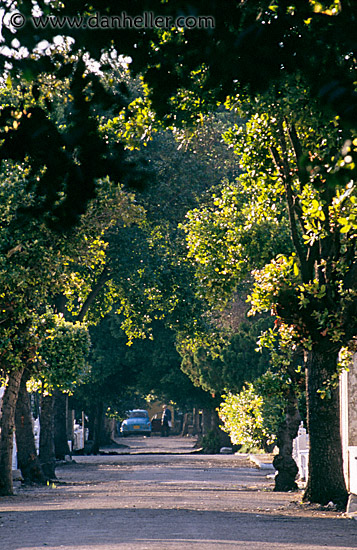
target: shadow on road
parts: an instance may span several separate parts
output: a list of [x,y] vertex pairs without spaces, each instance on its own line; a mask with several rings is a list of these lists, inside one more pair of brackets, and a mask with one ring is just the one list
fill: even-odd
[[183,454],[195,452],[199,452],[200,449],[197,448],[197,437],[187,437],[174,436],[166,437],[161,437],[158,435],[153,435],[150,437],[133,435],[135,436],[119,437],[114,438],[114,445],[101,448],[101,454],[119,454],[132,453],[153,454]]
[[[64,548],[68,550],[93,549],[108,550],[120,548],[140,550],[146,548],[158,550],[198,548],[208,550],[219,548],[269,549],[304,549],[315,550],[323,548],[336,549],[354,549],[356,531],[353,521],[342,522],[338,519],[294,517],[239,512],[202,511],[187,509],[156,509],[115,507],[116,508],[78,508],[74,514],[69,510],[56,510],[21,512],[6,512],[1,514],[2,528],[2,548],[9,550],[50,548],[55,549]],[[36,525],[38,530],[28,532],[25,525]],[[18,527],[25,527],[25,532]]]
[[194,453],[195,440],[183,438],[129,438],[125,440],[130,452],[113,455],[79,456],[71,463],[61,465],[57,471],[59,483],[50,487],[22,487],[16,497],[0,498],[0,549],[9,550],[156,550],[321,550],[351,550],[356,548],[357,523],[335,512],[300,505],[301,493],[273,493],[273,481],[268,479],[264,471],[252,467],[245,455],[206,455]]

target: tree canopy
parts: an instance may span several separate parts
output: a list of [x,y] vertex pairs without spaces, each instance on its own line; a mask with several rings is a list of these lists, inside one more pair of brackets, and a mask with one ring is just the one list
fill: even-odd
[[[208,112],[226,105],[237,117],[237,124],[226,131],[225,138],[238,155],[241,170],[238,181],[222,186],[204,208],[192,209],[184,225],[191,257],[183,261],[181,243],[172,217],[164,224],[139,223],[126,231],[117,223],[110,238],[116,249],[130,248],[128,255],[112,255],[110,266],[100,259],[108,243],[97,237],[93,275],[68,277],[74,282],[87,281],[85,305],[105,287],[104,310],[117,300],[126,318],[126,332],[140,336],[148,322],[165,314],[169,326],[181,328],[181,339],[197,337],[200,328],[211,324],[208,311],[229,298],[237,283],[254,276],[255,284],[250,295],[252,311],[270,310],[277,318],[276,329],[290,334],[292,345],[304,347],[308,374],[308,400],[311,449],[307,498],[323,503],[333,500],[343,503],[347,495],[343,480],[336,391],[337,359],[341,346],[348,345],[356,330],[356,218],[357,96],[355,80],[357,45],[355,29],[356,17],[353,1],[251,2],[192,2],[168,0],[121,2],[120,8],[128,20],[119,30],[110,18],[118,14],[117,2],[107,1],[104,20],[100,1],[38,1],[36,8],[22,2],[5,2],[2,14],[2,35],[7,45],[0,50],[6,84],[12,88],[12,100],[4,99],[0,122],[1,130],[0,156],[5,176],[2,194],[23,193],[21,208],[4,207],[5,225],[1,262],[5,262],[3,310],[14,323],[2,326],[5,355],[14,352],[11,339],[20,328],[25,335],[33,334],[38,325],[36,318],[48,286],[63,283],[60,245],[68,246],[67,236],[51,246],[55,235],[78,224],[107,177],[124,185],[141,186],[149,172],[135,169],[129,150],[163,124],[185,139],[191,125],[199,128]],[[146,97],[133,94],[126,78],[112,77],[114,58],[126,74],[140,75]],[[165,24],[128,24],[134,16],[149,12],[163,17]],[[61,109],[52,88],[60,87],[68,105]],[[87,24],[92,17],[102,20],[101,28],[94,30]],[[117,285],[106,278],[115,265]],[[322,438],[327,449],[324,457],[317,456]],[[175,217],[186,199],[175,201]],[[204,175],[207,156],[199,160]],[[46,267],[42,276],[36,256]],[[196,24],[201,15],[210,18]],[[320,398],[329,396],[329,406]],[[11,187],[7,180],[22,184]],[[23,240],[23,224],[28,232]]]

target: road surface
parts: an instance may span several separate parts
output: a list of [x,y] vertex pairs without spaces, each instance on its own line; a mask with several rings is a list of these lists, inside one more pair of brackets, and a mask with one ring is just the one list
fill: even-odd
[[172,438],[128,438],[122,443],[128,446],[106,450],[109,454],[94,456],[77,456],[74,463],[60,466],[57,470],[59,481],[55,486],[19,488],[17,496],[0,498],[0,550],[7,550],[155,550],[342,550],[351,550],[357,548],[357,522],[334,511],[300,504],[301,494],[285,494],[272,492],[273,481],[266,479],[266,471],[252,467],[247,458],[234,455],[213,455],[189,454],[193,449],[194,439]]

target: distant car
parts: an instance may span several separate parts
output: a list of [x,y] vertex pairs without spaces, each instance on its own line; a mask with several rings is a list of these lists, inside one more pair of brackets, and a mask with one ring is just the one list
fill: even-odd
[[147,410],[137,410],[139,409],[130,411],[128,418],[124,420],[121,424],[120,429],[120,434],[125,437],[125,436],[135,434],[143,434],[149,436],[151,436],[152,427]]

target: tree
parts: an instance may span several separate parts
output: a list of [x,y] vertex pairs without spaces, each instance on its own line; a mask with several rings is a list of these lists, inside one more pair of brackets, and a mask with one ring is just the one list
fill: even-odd
[[[196,204],[200,194],[215,183],[226,173],[234,173],[237,163],[234,155],[223,142],[220,131],[228,128],[226,112],[210,119],[202,125],[200,135],[192,137],[190,143],[179,144],[172,132],[156,132],[143,152],[133,151],[133,159],[137,155],[144,156],[151,172],[152,186],[138,195],[136,201],[145,208],[146,214],[129,227],[127,222],[114,224],[103,237],[106,242],[106,270],[110,277],[110,284],[97,295],[96,303],[103,295],[103,290],[107,293],[106,302],[113,300],[113,309],[120,315],[113,319],[112,315],[106,319],[106,336],[96,337],[97,329],[101,335],[104,327],[93,328],[93,334],[97,343],[92,356],[92,375],[82,392],[101,402],[100,410],[117,410],[123,414],[122,407],[127,408],[130,399],[135,401],[133,389],[135,383],[142,394],[149,393],[155,389],[155,393],[177,401],[189,397],[192,385],[182,373],[170,368],[168,373],[164,373],[164,366],[169,364],[163,353],[160,362],[150,358],[166,331],[168,343],[165,348],[168,355],[172,345],[172,332],[160,326],[159,319],[163,318],[166,326],[191,328],[199,323],[199,304],[194,315],[193,270],[182,261],[185,251],[181,233],[177,229],[177,222],[184,219],[187,208]],[[121,117],[106,118],[102,125],[110,139],[117,139],[127,128]],[[131,121],[129,145],[137,145],[137,136],[141,131],[141,126],[135,127],[135,121]],[[146,369],[144,389],[141,385],[142,379],[136,372],[144,356],[145,360],[142,370]],[[129,386],[121,374],[123,368],[131,372]],[[204,402],[203,392],[195,388],[196,402]],[[95,318],[98,310],[88,310],[86,318],[90,321]],[[131,345],[130,350],[126,347],[123,329],[127,335]],[[109,351],[119,345],[123,351],[119,354]],[[177,363],[178,355],[173,349],[173,364]],[[136,341],[136,337],[144,337],[143,342]],[[170,393],[168,376],[173,386]],[[154,343],[146,337],[150,334],[154,339]],[[145,348],[143,354],[134,350]],[[110,384],[106,382],[107,376],[112,380]],[[113,335],[117,337],[118,342],[113,341]],[[99,449],[96,442],[93,449]],[[206,177],[202,180],[202,171]],[[134,110],[133,104],[128,108]]]
[[[92,151],[102,152],[108,168],[108,158],[103,143],[98,142],[98,135],[91,107],[99,103],[117,105],[119,109],[126,104],[123,94],[110,99],[109,90],[103,87],[96,75],[87,73],[86,59],[90,56],[106,68],[108,58],[102,58],[103,51],[130,56],[132,60],[130,66],[133,73],[144,73],[154,108],[161,118],[170,114],[172,120],[187,119],[194,120],[210,105],[225,101],[227,95],[235,95],[238,86],[250,85],[252,94],[268,89],[272,82],[287,74],[303,74],[315,96],[322,98],[324,105],[340,116],[348,124],[356,124],[356,97],[353,80],[354,53],[356,46],[353,5],[347,0],[342,3],[332,2],[272,3],[267,0],[255,4],[226,1],[218,5],[214,2],[196,2],[194,7],[185,1],[142,0],[135,3],[122,1],[121,8],[129,17],[148,11],[172,18],[168,28],[122,28],[119,34],[110,21],[111,15],[117,15],[117,2],[107,1],[106,11],[107,25],[93,32],[89,25],[75,24],[61,29],[71,40],[55,47],[53,39],[59,32],[50,17],[87,17],[100,12],[101,1],[93,0],[89,6],[81,1],[56,3],[40,0],[37,4],[41,18],[31,22],[32,7],[17,1],[4,5],[2,34],[5,41],[13,50],[1,50],[1,63],[14,75],[23,74],[36,85],[38,74],[73,75],[72,92],[78,116],[73,118],[77,139],[76,144],[64,137],[68,152],[65,165],[71,165],[71,153],[76,147],[80,149],[82,161],[71,183],[72,189],[64,206],[71,205],[73,217],[78,204],[79,190],[83,190],[81,198],[92,196],[95,187],[93,176],[103,175],[103,163],[91,166]],[[182,14],[195,17],[209,12],[213,24],[192,27],[183,23],[183,27],[176,28],[171,24]],[[31,137],[33,124],[12,125],[13,118],[9,110],[11,134],[8,139],[15,143],[16,129]],[[56,168],[55,153],[63,160],[63,142],[52,131],[51,144],[54,152],[51,168]],[[9,22],[16,8],[23,14],[25,24],[15,30]],[[36,111],[36,121],[43,131],[49,130],[43,111]],[[36,157],[41,164],[41,153],[49,143],[44,140],[36,144]],[[92,183],[84,190],[83,185],[87,161],[93,172],[87,175]],[[64,167],[58,166],[59,170],[50,189],[54,193]],[[126,178],[125,163],[117,162],[122,170],[121,179]],[[42,41],[48,41],[49,48],[37,48]],[[24,57],[23,47],[30,53]],[[25,146],[29,153],[30,141]],[[51,210],[50,200],[46,205]]]
[[[62,317],[53,316],[39,347],[36,361],[26,365],[21,381],[16,407],[16,440],[18,463],[23,479],[27,482],[39,482],[44,483],[55,478],[55,465],[53,423],[53,402],[55,391],[60,387],[70,392],[84,368],[86,356],[89,350],[89,340],[86,328],[78,324],[66,323]],[[27,390],[27,384],[31,385],[35,392],[41,392],[40,435],[40,456],[38,459],[34,439],[32,421],[32,411],[30,407],[30,396]],[[65,454],[69,454],[68,447]]]
[[[305,372],[303,368],[303,357],[302,350],[293,343],[290,331],[278,331],[270,329],[262,333],[258,341],[260,347],[266,347],[270,352],[270,368],[279,381],[277,394],[284,400],[284,415],[276,430],[276,444],[279,451],[274,457],[273,464],[277,472],[274,491],[291,491],[297,489],[296,479],[298,468],[293,456],[293,443],[298,434],[299,427],[302,420],[306,423],[306,393],[303,389],[306,387]],[[269,395],[274,388],[274,384],[263,388],[263,393],[267,390]]]
[[[105,45],[132,57],[131,70],[138,72],[143,71],[150,88],[150,97],[159,116],[176,122],[180,119],[196,120],[203,111],[244,89],[248,85],[251,98],[268,89],[273,82],[285,81],[287,76],[303,76],[312,94],[321,104],[324,111],[340,117],[341,126],[349,132],[351,151],[344,155],[346,167],[328,175],[333,190],[332,195],[344,196],[342,202],[351,200],[340,191],[353,176],[355,154],[351,130],[355,129],[357,116],[354,74],[356,54],[355,17],[353,2],[305,2],[289,4],[285,2],[233,3],[228,1],[218,4],[214,2],[195,3],[194,15],[210,10],[216,24],[205,30],[185,28],[181,29],[130,29],[130,34],[118,33],[112,28],[101,33],[89,33],[84,28],[68,31],[75,39],[72,52],[86,51],[98,58]],[[23,70],[32,80],[40,71],[58,71],[63,57],[41,55],[20,59],[12,57],[12,72]],[[136,13],[137,8],[151,10],[174,17],[183,12],[192,15],[192,6],[184,2],[143,2],[135,4],[122,2],[121,6],[129,14]],[[326,474],[317,473],[316,492],[310,490],[309,497],[320,502],[336,497],[343,502],[345,493],[341,484],[335,495],[331,469],[329,478],[330,496],[318,484],[323,479],[326,486]],[[38,37],[25,26],[16,36],[20,40],[16,49],[26,45],[31,53],[41,38],[51,39],[56,31],[48,25]],[[84,7],[81,2],[47,3],[40,0],[39,7],[46,14],[63,14],[64,8],[70,16],[76,14]],[[83,93],[83,63],[74,55],[69,71],[73,69],[76,76],[73,93]],[[354,227],[354,214],[352,209],[340,217],[346,222],[341,224],[345,229],[344,238]],[[343,275],[346,293],[353,289],[347,278],[354,280],[355,268],[345,256],[349,276]],[[289,181],[286,188],[291,228],[294,233],[294,216],[299,216],[289,199]],[[316,199],[314,193],[303,200],[311,200],[311,220],[319,219],[314,213]],[[82,160],[93,151],[91,139],[83,150]],[[321,372],[324,368],[318,353],[315,357],[316,372]],[[100,8],[100,3],[94,0],[89,7],[89,14]],[[108,15],[116,13],[116,3],[108,2]],[[12,31],[5,27],[3,34],[10,43],[13,36]],[[292,127],[287,123],[282,122],[289,137],[293,139]],[[297,250],[301,269],[306,277],[305,266]],[[8,127],[16,129],[11,116],[6,122]],[[336,154],[330,151],[329,163],[334,171],[335,165],[330,158]],[[76,177],[74,185],[80,189],[81,179]],[[299,151],[294,149],[298,160],[303,160]],[[306,172],[311,175],[305,164],[300,174]],[[26,15],[30,16],[30,7],[24,8]],[[83,106],[82,112],[89,114],[87,107]],[[294,246],[299,245],[295,234]],[[277,147],[280,159],[284,157]],[[347,246],[350,254],[353,247]],[[316,261],[310,257],[310,264]]]
[[[88,203],[90,194],[85,201],[92,217],[81,217],[79,234],[75,235],[69,231],[64,235],[58,233],[58,219],[51,214],[53,208],[65,217],[69,214],[67,230],[83,211],[82,207],[75,212],[64,206],[66,181],[76,169],[64,152],[64,142],[60,139],[61,129],[74,124],[68,122],[69,114],[58,108],[60,95],[66,105],[78,113],[79,105],[75,106],[75,101],[70,91],[72,85],[76,86],[73,80],[69,83],[68,79],[56,80],[45,75],[39,78],[32,87],[19,77],[19,86],[13,80],[8,87],[1,90],[2,109],[1,114],[3,138],[1,152],[2,165],[1,182],[1,262],[2,310],[1,337],[2,376],[7,385],[6,395],[3,403],[1,453],[1,491],[12,492],[11,451],[15,406],[24,364],[29,372],[33,367],[41,340],[45,337],[47,327],[44,321],[45,310],[54,306],[55,296],[68,290],[73,281],[70,269],[79,258],[92,266],[100,264],[101,242],[95,239],[119,212],[125,201],[119,187],[114,193],[107,180],[96,181],[97,197]],[[51,147],[51,138],[63,150],[52,157],[47,154]],[[111,214],[103,216],[104,208],[98,216],[98,210],[93,216],[96,207],[100,208],[109,198],[106,213],[111,209]],[[32,132],[38,132],[37,140],[32,139]],[[58,187],[56,191],[50,189],[52,184]],[[62,218],[61,229],[67,222]],[[88,244],[90,236],[95,242]],[[38,184],[43,175],[42,185]]]
[[[1,260],[2,264],[1,268],[3,320],[0,333],[2,352],[2,376],[7,385],[2,411],[2,449],[1,478],[4,482],[3,492],[12,492],[11,452],[15,405],[25,364],[29,373],[36,371],[35,364],[41,343],[46,337],[51,327],[46,319],[46,309],[53,305],[56,296],[64,292],[71,296],[78,288],[75,273],[75,264],[82,261],[83,265],[91,266],[92,278],[95,267],[102,271],[102,241],[96,237],[111,220],[110,215],[103,215],[104,210],[100,208],[100,199],[96,213],[93,204],[89,210],[91,217],[89,223],[83,218],[81,227],[75,236],[60,237],[48,228],[40,221],[34,221],[24,228],[18,219],[17,212],[28,201],[34,200],[26,189],[28,172],[24,169],[20,170],[21,178],[9,169],[1,185],[2,199],[1,203],[4,225],[1,233],[2,251]],[[111,216],[116,217],[120,210],[124,215],[126,208],[115,193],[111,196],[105,192],[106,186],[103,181],[103,201],[111,199],[105,208],[112,207]],[[88,299],[88,283],[82,290]]]
[[[173,385],[170,399],[180,402],[180,394],[187,398],[190,394],[191,382],[181,373],[169,368],[170,374],[162,372],[168,359],[161,358],[161,368],[155,360],[149,361],[150,353],[163,331],[158,329],[158,319],[164,318],[167,326],[191,330],[199,324],[200,310],[193,293],[193,271],[182,259],[185,253],[181,232],[177,230],[177,222],[184,219],[187,208],[197,204],[198,196],[227,173],[234,174],[238,170],[235,156],[222,140],[221,131],[228,128],[226,111],[203,122],[200,133],[184,143],[181,135],[181,145],[172,132],[157,132],[142,153],[133,151],[133,155],[144,155],[151,171],[153,181],[152,186],[136,197],[137,202],[144,206],[146,214],[136,224],[116,223],[106,233],[104,238],[108,244],[106,250],[106,270],[110,277],[110,284],[104,292],[112,293],[114,310],[121,314],[118,318],[131,343],[130,353],[121,342],[124,337],[122,330],[116,327],[118,339],[124,350],[119,357],[110,351],[115,343],[111,337],[102,350],[102,344],[109,336],[99,338],[98,349],[93,352],[92,376],[83,392],[102,403],[97,412],[120,407],[127,402],[126,391],[133,401],[134,395],[121,376],[121,371],[131,357],[139,357],[130,370],[130,387],[136,382],[140,389],[141,378],[137,376],[137,369],[144,357],[147,372],[145,376],[146,390],[141,389],[141,393],[150,393],[155,387],[155,395],[169,392],[168,375]],[[110,139],[118,139],[127,126],[120,117],[107,118],[102,125]],[[127,144],[137,144],[136,138],[141,128],[135,130],[130,125],[130,139]],[[194,393],[197,402],[205,402],[204,393],[197,388]],[[112,316],[105,321],[113,333],[116,323]],[[107,376],[123,381],[119,388],[113,379],[111,384],[106,383]],[[134,352],[142,347],[146,350],[141,357]],[[90,310],[87,314],[88,321],[95,317],[97,309],[94,314]],[[116,388],[114,396],[107,392],[107,388]],[[145,337],[143,344],[134,340],[138,337]],[[160,368],[161,386],[155,369]],[[168,339],[167,350],[171,347],[172,334]],[[155,343],[146,338],[151,333]],[[98,437],[93,449],[98,450]],[[153,380],[153,387],[149,387],[149,380]],[[206,398],[206,409],[211,400]],[[95,392],[89,390],[95,383]],[[96,298],[103,297],[102,291]],[[175,363],[178,356],[174,351]],[[128,108],[134,110],[133,104]],[[98,327],[100,334],[103,329]]]
[[122,319],[112,311],[99,324],[90,328],[93,348],[90,359],[90,369],[74,394],[75,403],[88,413],[93,442],[91,452],[97,454],[100,445],[106,442],[102,437],[103,415],[122,420],[129,408],[146,406],[146,399],[151,396],[167,402],[173,402],[184,411],[194,407],[213,408],[213,401],[210,394],[194,386],[187,376],[180,370],[181,359],[175,347],[175,334],[166,328],[162,322],[157,321],[153,323],[151,338],[135,339],[129,347],[127,343],[127,337],[121,327]]
[[143,395],[152,394],[163,401],[176,403],[179,408],[186,411],[194,407],[210,409],[215,407],[210,393],[202,389],[198,384],[194,384],[181,369],[181,357],[176,348],[176,336],[175,331],[166,327],[164,321],[154,321],[152,339],[148,339],[136,341],[127,354],[128,366],[141,365],[142,369],[136,385]]
[[39,349],[41,368],[40,374],[42,394],[42,405],[40,417],[40,450],[39,457],[46,479],[55,479],[55,448],[54,401],[55,389],[63,391],[72,392],[85,373],[90,346],[90,340],[87,328],[78,324],[73,324],[65,321],[63,317],[59,317],[54,328],[48,332]]
[[24,229],[17,219],[17,208],[32,202],[31,195],[25,192],[27,169],[23,166],[17,169],[9,164],[1,182],[1,206],[3,225],[0,235],[1,243],[1,283],[2,291],[1,298],[2,319],[0,337],[2,354],[1,371],[2,378],[7,384],[2,409],[2,418],[0,472],[0,480],[1,492],[12,492],[11,456],[15,408],[22,375],[25,365],[29,366],[35,359],[38,347],[46,331],[46,323],[44,322],[45,306],[49,293],[60,287],[63,279],[55,276],[63,271],[52,233],[46,230],[35,220]]
[[[46,336],[46,332],[49,327],[46,320],[46,309],[51,307],[54,303],[56,295],[66,292],[70,295],[78,288],[74,274],[75,263],[79,262],[92,267],[92,274],[96,265],[101,271],[102,259],[102,241],[95,237],[122,212],[125,218],[126,199],[120,200],[121,192],[117,188],[112,194],[106,183],[102,182],[103,193],[89,208],[90,218],[83,217],[81,226],[76,235],[64,236],[60,237],[45,226],[41,220],[34,220],[24,227],[18,213],[24,205],[29,204],[35,199],[27,190],[29,172],[26,167],[13,166],[9,162],[7,171],[3,175],[1,188],[2,198],[1,204],[3,224],[1,235],[1,278],[3,291],[2,300],[3,321],[1,325],[2,369],[3,380],[8,383],[2,410],[2,432],[1,475],[4,485],[2,490],[6,493],[12,491],[11,454],[15,406],[25,363],[30,372],[35,369],[34,364],[38,354],[41,342]],[[111,210],[111,215],[105,214],[109,210],[103,210],[101,200],[105,203],[105,208]],[[88,285],[82,289],[86,292]]]
[[[241,274],[224,261],[214,276],[225,289],[225,270],[232,284],[247,273],[245,267],[251,265],[242,234],[250,232],[253,218],[258,227],[261,223],[279,227],[280,220],[288,222],[292,248],[290,254],[280,253],[263,267],[254,271],[255,283],[250,296],[254,311],[272,311],[277,317],[277,327],[290,331],[292,346],[302,346],[305,350],[308,379],[308,423],[311,447],[310,456],[311,475],[305,496],[309,500],[325,503],[333,500],[343,505],[346,498],[339,441],[339,416],[337,387],[333,383],[338,374],[338,351],[350,341],[356,330],[356,292],[353,281],[356,267],[355,256],[355,185],[354,143],[345,140],[344,132],[336,120],[331,121],[320,113],[303,83],[298,81],[293,91],[289,88],[267,100],[262,98],[245,111],[250,117],[245,127],[233,128],[227,137],[235,146],[245,172],[239,181],[250,193],[247,208],[242,210],[245,220],[232,218],[232,224],[220,209],[221,201],[217,200],[216,218],[231,238],[227,241],[222,239],[221,249],[230,251],[233,239],[232,252],[243,265]],[[192,256],[200,261],[204,239],[199,240],[199,250],[193,237],[190,242]],[[210,224],[204,222],[203,229],[208,225],[208,235],[211,236]],[[204,266],[209,270],[209,261],[205,260]],[[229,204],[232,209],[235,204],[234,198]],[[306,106],[311,110],[306,117]]]
[[195,384],[212,393],[219,395],[227,391],[236,393],[240,391],[245,383],[252,382],[267,370],[270,362],[269,354],[266,349],[261,353],[257,353],[257,340],[262,330],[270,324],[270,319],[261,319],[256,323],[242,322],[232,335],[221,329],[222,341],[215,346],[212,344],[206,347],[201,346],[194,350],[187,350],[185,355],[183,351],[182,369],[192,379]]
[[[82,320],[86,319],[92,321],[96,318],[98,311],[103,314],[111,308],[119,292],[123,301],[121,306],[127,313],[127,326],[134,327],[133,316],[133,307],[126,310],[128,301],[132,301],[133,285],[126,283],[133,278],[132,271],[136,272],[135,260],[142,262],[143,254],[143,244],[146,250],[146,274],[147,284],[150,289],[158,278],[154,273],[152,259],[148,261],[150,255],[151,243],[150,226],[147,227],[141,238],[139,226],[131,228],[125,227],[134,220],[140,222],[142,209],[133,206],[133,198],[129,194],[125,194],[121,188],[114,190],[107,187],[108,182],[103,181],[98,189],[98,197],[88,204],[87,213],[81,218],[77,235],[75,250],[70,252],[75,255],[62,258],[65,264],[69,265],[71,285],[63,289],[67,299],[67,307]],[[128,244],[133,245],[137,240],[140,251],[138,256],[125,257],[120,249],[118,257],[118,246],[130,250]],[[62,124],[66,123],[66,114],[55,105],[52,111],[52,115],[55,122],[59,119]],[[113,226],[107,236],[109,243],[106,261],[104,256],[107,245],[104,239],[95,237],[105,228]],[[63,288],[59,285],[58,289],[53,288],[53,301],[55,302]],[[70,241],[65,235],[61,240],[61,244],[67,246]],[[136,313],[136,318],[141,322],[139,318],[142,314],[141,308]],[[116,215],[122,219],[114,226],[114,219]],[[110,251],[116,246],[116,258]],[[136,292],[140,301],[142,295],[142,291]],[[158,266],[163,256],[158,254]],[[168,296],[170,290],[170,285],[165,290]],[[81,243],[78,239],[79,235],[84,236]],[[81,288],[79,296],[77,292],[81,281]],[[58,98],[54,96],[53,101],[58,103]],[[67,87],[65,85],[63,94],[66,94]],[[132,239],[135,234],[140,238]],[[190,194],[191,198],[194,194],[194,189]],[[131,277],[125,277],[126,271]],[[67,276],[63,274],[63,283]],[[83,254],[88,255],[85,260]],[[183,170],[180,178],[184,176]]]
[[306,145],[300,131],[287,118],[277,124],[278,133],[275,143],[270,145],[270,154],[278,176],[285,189],[292,239],[296,253],[288,257],[280,256],[255,274],[256,283],[251,296],[254,311],[272,307],[278,318],[294,332],[294,338],[305,348],[307,374],[308,424],[310,436],[310,473],[305,499],[325,503],[332,500],[343,506],[347,494],[344,485],[341,450],[339,442],[339,420],[338,387],[332,383],[337,376],[338,352],[350,341],[356,330],[356,296],[351,279],[356,268],[354,224],[355,204],[353,177],[353,167],[337,156],[338,144],[335,140],[335,159],[331,160],[332,154],[331,145],[322,139],[319,146],[311,154],[317,157],[305,176],[289,155],[289,151],[301,159]]
[[134,406],[142,406],[143,398],[137,390],[137,385],[141,370],[141,365],[128,366],[127,355],[130,349],[127,345],[127,337],[120,327],[122,320],[113,311],[105,316],[99,323],[90,327],[92,346],[89,362],[89,369],[74,393],[74,402],[88,413],[91,445],[90,453],[98,454],[100,445],[108,443],[103,432],[105,414],[116,417],[123,417],[128,409]]
[[255,448],[263,449],[266,452],[271,451],[276,441],[276,434],[278,430],[278,425],[281,421],[284,407],[283,400],[278,398],[277,387],[273,393],[268,398],[263,392],[259,392],[253,383],[247,383],[243,388],[239,394],[235,395],[231,393],[223,396],[225,400],[221,404],[219,413],[220,417],[223,421],[224,428],[223,429],[229,433],[233,443],[241,445],[248,452]]

